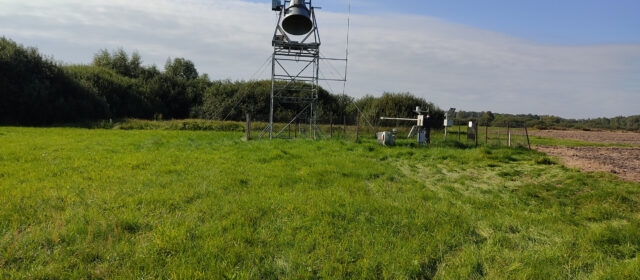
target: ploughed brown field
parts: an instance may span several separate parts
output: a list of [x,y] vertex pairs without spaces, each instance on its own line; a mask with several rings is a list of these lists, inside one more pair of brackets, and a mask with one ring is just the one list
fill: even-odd
[[[570,167],[578,168],[585,171],[604,172],[609,172],[618,175],[621,179],[640,182],[640,148],[636,147],[577,147],[555,146],[537,146],[536,149],[561,159],[562,163]],[[589,142],[613,144],[621,144],[640,145],[640,133],[624,132],[592,131],[564,131],[551,130],[547,131],[537,131],[531,132],[532,135],[563,139],[569,139]]]

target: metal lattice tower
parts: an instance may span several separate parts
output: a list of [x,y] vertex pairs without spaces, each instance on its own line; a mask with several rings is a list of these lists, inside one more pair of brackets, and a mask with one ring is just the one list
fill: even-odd
[[[279,0],[274,0],[273,10],[279,12],[279,16],[272,41],[272,45],[274,49],[272,58],[271,93],[269,124],[262,133],[262,137],[268,132],[270,139],[280,137],[283,132],[297,121],[305,118],[309,125],[308,136],[315,139],[322,134],[317,125],[317,115],[319,80],[320,48],[321,42],[315,15],[315,10],[310,0],[285,0],[282,5]],[[293,107],[298,113],[290,119],[283,128],[278,131],[274,131],[274,115],[279,107]]]

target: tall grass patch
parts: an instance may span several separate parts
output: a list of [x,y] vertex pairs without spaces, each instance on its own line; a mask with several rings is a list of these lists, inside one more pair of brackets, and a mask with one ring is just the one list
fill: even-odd
[[633,279],[639,276],[640,220],[640,184],[621,181],[604,173],[583,173],[555,164],[539,164],[542,153],[521,149],[465,146],[439,142],[429,147],[382,147],[366,136],[358,143],[341,139],[322,141],[298,140],[242,141],[242,133],[161,129],[149,130],[105,130],[101,129],[0,127],[0,277],[29,279],[46,278],[81,279],[89,278],[290,279],[310,278],[491,279],[560,279],[593,278]]

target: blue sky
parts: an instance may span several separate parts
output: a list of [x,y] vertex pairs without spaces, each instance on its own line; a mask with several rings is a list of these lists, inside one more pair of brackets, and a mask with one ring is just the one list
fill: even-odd
[[[348,80],[345,92],[354,97],[369,95],[378,96],[385,92],[410,92],[444,108],[455,107],[461,110],[518,113],[548,114],[571,118],[609,117],[640,114],[640,0],[582,0],[501,0],[434,1],[430,0],[386,1],[352,0],[352,21]],[[193,61],[200,73],[206,73],[213,79],[245,80],[270,78],[269,67],[261,67],[272,53],[271,41],[276,20],[270,0],[0,0],[0,34],[25,45],[37,47],[44,55],[69,64],[88,64],[100,49],[136,51],[142,56],[144,64],[162,67],[168,57],[183,57]],[[324,7],[317,14],[322,37],[322,54],[327,57],[343,57],[345,53],[347,0],[314,0],[314,4]],[[328,78],[340,78],[342,65],[321,65],[320,73]],[[321,82],[321,86],[335,93],[342,93],[342,83]]]
[[[591,44],[640,43],[640,1],[636,0],[480,0],[417,0],[393,1],[352,0],[352,13],[363,14],[386,14],[390,13],[419,15],[438,18],[447,21],[503,33],[541,43],[578,45]],[[340,12],[346,11],[348,0],[315,0],[314,5],[320,6],[325,10]],[[251,0],[255,2],[271,3],[263,0]]]

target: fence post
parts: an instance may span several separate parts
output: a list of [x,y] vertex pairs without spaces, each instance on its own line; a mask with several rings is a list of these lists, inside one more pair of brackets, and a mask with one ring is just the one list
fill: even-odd
[[346,138],[346,117],[347,116],[343,115],[343,138]]
[[458,140],[460,143],[461,139],[461,127],[459,123],[458,125]]
[[476,148],[478,145],[479,132],[480,124],[479,126],[479,121],[480,120],[476,119],[474,129],[473,127],[475,134],[475,144]]
[[511,138],[510,123],[507,123],[507,127],[508,141],[508,147],[511,147]]
[[488,133],[489,123],[487,120],[485,127],[485,145],[488,145]]
[[246,113],[246,140],[249,141],[251,137],[251,125],[250,114],[248,113]]
[[356,142],[358,141],[359,137],[359,129],[360,115],[358,115],[356,119]]
[[330,117],[330,138],[333,138],[333,116],[331,112]]
[[444,128],[444,141],[446,141],[448,131],[448,127],[446,125]]
[[530,139],[529,140],[528,130],[525,122],[524,125],[527,141],[529,150],[531,150]]
[[297,138],[297,134],[299,127],[299,121],[296,121],[295,125],[294,134],[294,138]]

